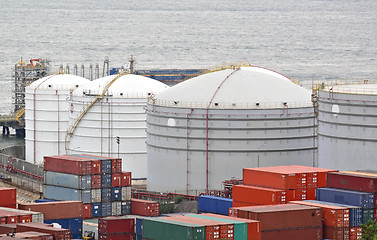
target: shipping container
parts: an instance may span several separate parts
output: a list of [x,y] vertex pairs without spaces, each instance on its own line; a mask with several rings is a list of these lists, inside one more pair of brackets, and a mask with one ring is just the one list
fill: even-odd
[[142,229],[143,217],[137,217],[135,220],[135,231],[136,235],[137,235],[141,236],[142,234]]
[[0,224],[7,224],[7,217],[5,216],[0,216]]
[[362,215],[363,215],[362,219],[362,223],[365,224],[370,220],[374,220],[374,209],[364,209],[363,207],[362,212],[363,212]]
[[[0,207],[0,211],[6,211],[13,212],[18,214],[31,215],[31,222],[36,222],[43,223],[44,219],[44,217],[43,213],[39,212],[30,211],[19,209],[8,208]],[[22,219],[18,222],[20,222],[24,221],[24,219]],[[29,217],[25,218],[28,219],[28,218]],[[0,223],[1,225],[1,220]]]
[[121,175],[121,187],[131,186],[132,181],[131,176],[132,175],[131,172],[122,172]]
[[101,191],[101,202],[111,202],[112,190],[111,188],[102,188]]
[[59,224],[62,228],[69,229],[70,229],[71,233],[73,239],[81,239],[82,237],[83,231],[82,233],[83,226],[83,222],[82,218],[71,218],[69,219],[61,219],[49,220],[45,220],[45,223],[48,224],[54,224],[52,223]]
[[206,240],[205,231],[205,227],[200,225],[173,221],[157,218],[144,218],[143,221],[143,233],[142,237],[145,239],[162,240],[172,240],[176,239],[183,240]]
[[0,187],[0,207],[9,207],[15,208],[16,206],[16,190],[17,189],[13,188]]
[[180,215],[173,215],[169,217],[159,217],[162,219],[166,219],[168,220],[181,222],[195,224],[205,226],[206,236],[206,240],[228,239],[234,239],[234,225],[232,224],[219,221],[210,220],[206,219]]
[[282,190],[262,187],[242,185],[234,185],[232,190],[233,198],[233,206],[237,207],[240,206],[237,202],[245,203],[249,203],[253,205],[263,205],[278,204],[282,204],[286,203],[286,191]]
[[101,217],[102,215],[102,210],[101,203],[92,203],[92,214],[91,214],[93,218]]
[[134,240],[135,238],[135,234],[133,233],[123,233],[111,234],[107,234],[99,233],[99,240]]
[[233,205],[233,200],[228,198],[216,197],[217,196],[200,195],[198,199],[198,211],[200,212],[209,213],[213,213],[225,215],[228,215],[228,209],[232,207]]
[[91,190],[82,190],[70,188],[56,186],[50,185],[43,185],[43,195],[47,198],[56,200],[71,201],[80,201],[84,203],[91,203]]
[[92,165],[91,174],[94,175],[96,174],[97,175],[101,174],[102,169],[101,160],[93,160],[91,161]]
[[101,182],[102,181],[101,176],[103,175],[91,175],[91,188],[94,189],[100,188],[102,187]]
[[121,193],[121,188],[119,187],[115,187],[111,188],[111,201],[121,201],[122,199],[121,195],[122,191]]
[[84,219],[88,219],[92,217],[91,215],[92,213],[92,205],[90,204],[83,204],[83,217]]
[[122,178],[121,180],[122,174],[120,173],[113,173],[112,176],[112,181],[111,186],[114,187],[119,187],[121,186],[121,182]]
[[122,215],[122,202],[114,202],[110,203],[112,204],[112,216],[118,216]]
[[360,191],[362,192],[377,193],[377,174],[358,172],[339,172],[337,173],[329,173],[327,177],[328,179],[328,187],[332,188],[336,188],[348,190]]
[[131,200],[127,200],[129,201],[122,201],[121,204],[121,215],[130,215],[131,213],[131,207],[132,203]]
[[0,234],[12,233],[16,232],[16,224],[12,224],[0,223]]
[[91,175],[77,175],[64,173],[48,171],[44,171],[44,184],[47,185],[51,185],[69,188],[78,189],[80,190],[91,189]]
[[54,240],[67,240],[72,239],[70,230],[69,229],[59,228],[52,227],[52,226],[48,224],[38,223],[26,223],[22,224],[17,224],[17,232],[27,232],[32,231],[46,233],[50,234],[54,236]]
[[327,185],[327,174],[331,172],[338,172],[338,170],[328,169],[327,169],[312,167],[305,166],[295,165],[295,171],[308,174],[308,183],[307,187],[310,188],[317,188],[326,187]]
[[39,212],[44,214],[44,220],[58,219],[60,218],[64,219],[65,218],[82,218],[83,213],[82,206],[82,202],[76,201],[56,201],[56,202],[34,203],[26,203],[18,204],[18,208],[23,210],[30,211]]
[[0,215],[3,219],[2,221],[4,222],[4,218],[6,224],[19,223],[19,217],[18,213],[16,213],[4,210],[0,210]]
[[340,189],[332,188],[319,188],[316,190],[317,200],[321,201],[332,202],[351,205],[358,206],[369,209],[374,207],[374,194],[370,193],[360,192]]
[[281,240],[285,239],[290,240],[322,240],[323,238],[323,228],[320,226],[316,227],[306,228],[296,228],[286,229],[275,231],[262,231],[262,240]]
[[91,168],[92,166],[91,159],[87,159],[73,156],[45,156],[44,159],[44,170],[47,171],[59,172],[64,173],[80,175],[91,175]]
[[315,200],[316,198],[315,194],[316,190],[315,188],[311,188],[313,189],[299,190],[287,190],[286,193],[286,201],[293,201],[310,200]]
[[328,239],[341,240],[349,240],[350,238],[350,228],[346,227],[336,227],[338,228],[325,226],[323,228],[323,232],[324,238]]
[[[103,174],[106,173],[109,175],[111,175],[112,171],[112,160],[102,160],[101,165],[102,163],[102,172]],[[111,185],[111,180],[110,183]]]
[[121,173],[122,171],[122,159],[113,159],[112,162],[112,171],[110,172],[115,173]]
[[104,188],[111,188],[112,184],[112,177],[111,173],[103,173],[101,177],[101,187]]
[[101,202],[102,189],[92,189],[91,192],[91,203],[97,203]]
[[135,231],[135,219],[124,216],[120,216],[122,217],[110,217],[100,218],[98,221],[98,232],[101,233],[105,234],[118,233],[134,233]]
[[[32,231],[28,232],[16,233],[15,232],[14,237],[10,237],[9,238],[14,240],[15,239],[28,239],[45,240],[52,240],[54,239],[53,235],[45,233],[41,233]],[[4,240],[6,236],[7,237],[8,237],[6,234],[2,234],[1,236],[0,234],[0,239]]]
[[125,187],[121,187],[121,195],[122,201],[127,201],[131,200],[132,195],[132,191],[131,186],[127,186]]
[[57,201],[57,200],[42,198],[44,199],[37,199],[36,198],[35,203],[48,202],[53,202]]
[[148,216],[150,217],[155,216],[159,216],[159,203],[155,201],[149,201],[140,199],[136,199],[132,198],[131,201],[131,213],[135,215]]
[[110,202],[106,203],[101,203],[101,216],[104,217],[111,216],[112,214],[112,203]]
[[362,239],[362,228],[360,227],[351,227],[349,232],[350,238],[348,239],[353,240],[357,240]]

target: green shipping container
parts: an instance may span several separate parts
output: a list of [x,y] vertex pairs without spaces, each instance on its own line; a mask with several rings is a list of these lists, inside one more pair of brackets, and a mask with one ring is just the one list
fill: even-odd
[[204,226],[193,224],[162,219],[156,218],[143,218],[143,229],[142,238],[150,240],[206,240],[206,230]]
[[227,219],[219,218],[208,216],[197,214],[189,214],[185,216],[196,217],[198,218],[212,220],[222,222],[234,224],[234,240],[247,240],[248,235],[247,232],[247,223],[238,221],[231,220]]

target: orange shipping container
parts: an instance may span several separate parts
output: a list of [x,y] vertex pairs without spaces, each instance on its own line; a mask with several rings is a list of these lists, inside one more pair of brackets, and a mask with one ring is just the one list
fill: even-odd
[[[237,203],[237,202],[246,204],[249,203],[252,205],[265,205],[278,204],[282,204],[286,203],[286,192],[283,190],[268,188],[252,186],[242,185],[234,185],[232,191],[233,197],[233,201]],[[234,205],[234,203],[233,206],[238,207]]]
[[353,240],[357,240],[362,239],[362,227],[354,227],[350,228],[350,238],[348,239]]
[[337,228],[325,226],[323,228],[323,234],[327,239],[342,240],[346,240],[350,239],[350,228],[346,227],[339,227]]
[[316,200],[316,189],[314,188],[310,189],[302,190],[287,190],[286,193],[286,201],[292,201],[311,200]]

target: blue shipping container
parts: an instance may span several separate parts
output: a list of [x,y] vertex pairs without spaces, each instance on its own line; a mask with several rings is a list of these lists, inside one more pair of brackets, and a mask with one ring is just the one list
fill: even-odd
[[113,189],[109,188],[102,188],[101,191],[101,202],[111,202],[111,196],[112,192],[110,191]]
[[34,201],[36,202],[35,203],[50,202],[54,202],[58,200],[46,199],[38,199]]
[[346,190],[331,188],[320,188],[316,189],[316,196],[317,200],[322,201],[331,202],[350,205],[359,206],[366,209],[369,209],[374,207],[374,194],[371,193],[361,192]]
[[228,209],[232,207],[233,202],[232,199],[219,197],[204,195],[198,197],[198,210],[199,212],[208,213],[212,213],[224,215],[228,215]]
[[361,207],[343,204],[329,202],[312,200],[305,200],[308,202],[318,203],[336,206],[349,208],[348,209],[350,210],[350,227],[357,227],[361,226],[363,217],[363,211]]
[[102,173],[110,173],[111,175],[112,169],[112,160],[102,160],[101,163],[102,167],[101,171],[102,169]]
[[82,237],[83,222],[82,218],[72,218],[70,219],[63,219],[49,220],[45,220],[44,223],[49,224],[55,223],[59,224],[62,228],[69,229],[71,230],[71,234],[73,239],[81,239]]
[[109,203],[103,203],[101,204],[102,208],[101,210],[102,214],[102,217],[112,216],[112,204],[111,202]]
[[114,201],[120,201],[122,200],[121,195],[121,188],[119,187],[115,187],[111,189],[111,200]]
[[102,216],[102,212],[101,203],[92,203],[92,216],[93,218],[97,217],[101,217]]
[[111,188],[112,184],[112,176],[113,175],[109,174],[104,173],[103,175],[102,173],[101,180],[101,187],[104,188]]
[[48,199],[60,200],[71,201],[81,201],[84,203],[91,203],[91,190],[81,190],[70,188],[61,187],[49,185],[44,185],[43,192],[44,197]]
[[131,213],[131,200],[127,200],[129,201],[123,201],[121,204],[121,211],[122,215],[130,215]]
[[142,218],[136,218],[136,235],[140,235],[141,237],[142,233]]

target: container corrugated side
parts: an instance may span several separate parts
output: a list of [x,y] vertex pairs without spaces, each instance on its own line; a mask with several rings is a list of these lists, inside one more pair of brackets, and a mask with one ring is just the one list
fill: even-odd
[[112,203],[110,202],[108,203],[101,203],[101,213],[102,217],[104,217],[111,216],[112,214]]
[[43,193],[46,198],[57,200],[70,201],[81,201],[84,203],[91,203],[91,190],[81,190],[70,188],[56,186],[50,185],[44,185],[43,188]]
[[198,199],[198,211],[201,212],[215,213],[225,215],[229,214],[228,213],[228,209],[232,207],[233,205],[233,200],[228,198],[216,197],[217,196],[200,195]]
[[44,218],[43,213],[40,212],[30,211],[19,209],[10,208],[0,207],[0,211],[6,211],[13,212],[26,215],[31,215],[31,222],[43,223],[44,222]]
[[262,231],[262,239],[265,240],[275,240],[279,239],[296,240],[322,240],[323,238],[323,230],[322,226],[316,226],[318,227],[302,228],[298,228],[284,229],[277,231]]
[[373,193],[377,193],[377,175],[375,174],[371,174],[359,172],[340,172],[336,173],[329,173],[327,176],[328,180],[328,184],[327,187],[333,188],[337,188],[341,189],[359,191]]
[[91,192],[91,203],[97,203],[101,202],[102,198],[101,200],[102,190],[100,189],[92,189]]
[[233,206],[236,207],[240,205],[236,202],[245,203],[249,203],[252,205],[260,205],[281,204],[286,203],[286,191],[284,190],[276,189],[261,187],[242,185],[233,185]]
[[148,216],[159,216],[159,203],[155,201],[149,201],[140,199],[136,199],[132,198],[131,201],[131,213],[135,215]]
[[143,222],[143,230],[142,237],[146,239],[161,240],[175,239],[184,240],[206,240],[205,231],[205,227],[200,225],[172,221],[163,219],[155,218],[146,218],[142,220]]
[[363,208],[374,208],[374,194],[364,192],[360,192],[340,189],[332,188],[319,188],[316,190],[317,200],[329,202],[339,203],[343,204],[359,206]]
[[121,190],[121,197],[122,199],[120,200],[125,201],[131,200],[132,194],[132,190],[130,186],[125,186],[127,187],[122,187]]
[[39,212],[44,214],[44,220],[57,219],[78,218],[82,218],[83,211],[82,208],[82,202],[76,201],[55,201],[57,202],[34,203],[28,203],[18,204],[18,208],[23,210],[30,211]]
[[44,170],[47,171],[59,172],[64,173],[82,175],[90,175],[91,173],[91,160],[89,159],[83,159],[78,157],[72,156],[45,156],[44,159]]
[[120,202],[113,202],[111,203],[112,205],[112,216],[118,216],[122,215],[122,203]]
[[98,232],[107,234],[114,233],[133,233],[135,230],[135,219],[124,216],[120,216],[122,217],[110,217],[100,218],[98,221]]
[[0,195],[2,196],[0,199],[0,206],[4,207],[11,206],[16,206],[16,189],[14,188],[10,188],[0,187]]
[[57,186],[82,190],[83,189],[91,189],[91,175],[77,175],[64,173],[48,171],[44,171],[44,184],[47,185],[52,185]]
[[72,218],[68,219],[61,219],[49,220],[45,220],[46,225],[47,224],[51,224],[55,223],[59,224],[62,228],[69,229],[70,229],[71,233],[73,239],[77,239],[82,238],[83,231],[82,233],[83,226],[83,222],[82,218]]

